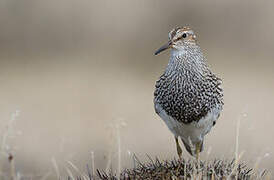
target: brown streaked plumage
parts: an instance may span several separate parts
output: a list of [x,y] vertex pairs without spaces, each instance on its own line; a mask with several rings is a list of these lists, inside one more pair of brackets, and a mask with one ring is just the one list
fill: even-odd
[[191,28],[185,27],[172,29],[169,34],[169,42],[155,52],[156,55],[165,50],[171,47],[171,56],[165,71],[156,83],[156,88],[154,94],[154,103],[156,112],[164,121],[175,137],[177,150],[179,157],[181,157],[181,150],[178,139],[180,137],[185,146],[187,151],[192,155],[197,156],[203,149],[203,143],[204,137],[212,128],[219,116],[223,105],[223,92],[221,86],[221,79],[212,73],[208,66],[200,48],[197,44],[196,40],[196,36]]

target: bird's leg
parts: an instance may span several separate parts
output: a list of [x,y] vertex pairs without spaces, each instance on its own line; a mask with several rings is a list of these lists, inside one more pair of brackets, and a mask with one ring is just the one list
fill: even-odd
[[197,144],[196,142],[196,159],[199,164],[199,162],[200,148],[200,144],[201,145],[199,141]]
[[182,160],[182,150],[178,141],[178,137],[175,136],[176,146],[177,150],[177,154],[178,154],[180,160]]

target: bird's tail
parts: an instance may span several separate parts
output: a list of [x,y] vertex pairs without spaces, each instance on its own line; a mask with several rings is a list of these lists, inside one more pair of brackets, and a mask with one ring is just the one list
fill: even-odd
[[189,143],[182,139],[182,143],[183,142],[186,149],[192,156],[196,156],[198,152],[199,153],[203,151],[203,140],[199,142],[195,143],[193,143],[189,142]]

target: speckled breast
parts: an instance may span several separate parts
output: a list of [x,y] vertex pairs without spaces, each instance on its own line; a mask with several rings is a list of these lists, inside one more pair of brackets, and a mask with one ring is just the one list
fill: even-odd
[[193,75],[189,78],[187,78],[183,75],[178,73],[171,74],[163,74],[160,78],[156,83],[156,88],[154,94],[155,98],[153,102],[158,104],[165,110],[168,115],[172,117],[178,121],[186,124],[190,123],[194,121],[199,121],[203,117],[212,109],[219,105],[220,109],[222,105],[221,94],[221,88],[218,90],[220,83],[217,82],[217,78],[215,82],[211,77],[202,79]]

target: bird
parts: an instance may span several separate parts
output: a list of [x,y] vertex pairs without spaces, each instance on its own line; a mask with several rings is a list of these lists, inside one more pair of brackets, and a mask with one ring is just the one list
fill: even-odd
[[194,157],[198,158],[203,149],[205,135],[210,132],[211,128],[216,124],[224,105],[223,98],[222,80],[213,73],[210,69],[200,47],[197,42],[197,37],[193,30],[187,26],[182,27],[177,27],[171,30],[168,35],[168,42],[157,50],[154,55],[157,55],[165,50],[170,49],[170,58],[164,72],[156,82],[154,94],[154,107],[155,111],[165,123],[174,136],[176,144],[177,153],[180,159],[182,158],[182,149],[180,146],[179,140],[180,138],[188,153]]

